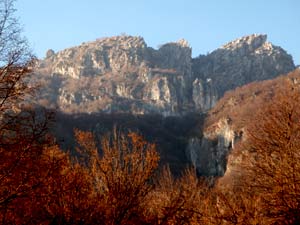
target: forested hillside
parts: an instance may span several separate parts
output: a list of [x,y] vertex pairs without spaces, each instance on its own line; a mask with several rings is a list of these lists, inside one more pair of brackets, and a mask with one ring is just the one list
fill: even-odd
[[[300,224],[300,107],[300,69],[272,80],[252,83],[229,92],[207,114],[197,112],[169,117],[164,114],[150,114],[144,115],[117,113],[73,114],[72,116],[42,107],[33,100],[47,88],[34,83],[38,63],[31,53],[26,40],[21,36],[19,23],[15,18],[14,0],[0,1],[0,186],[0,224],[7,224],[212,224]],[[151,68],[158,73],[166,73],[161,79],[178,74],[168,68]],[[215,176],[199,176],[203,165],[207,166],[207,170],[213,168]],[[161,52],[172,52],[174,43],[162,47]],[[177,61],[165,59],[169,63],[178,69]],[[189,151],[182,150],[186,145],[190,146]],[[47,57],[52,58],[54,53],[50,51]],[[155,109],[160,101],[152,103]],[[190,145],[196,136],[199,140]],[[187,43],[180,42],[181,47]],[[205,144],[199,146],[200,140]]]

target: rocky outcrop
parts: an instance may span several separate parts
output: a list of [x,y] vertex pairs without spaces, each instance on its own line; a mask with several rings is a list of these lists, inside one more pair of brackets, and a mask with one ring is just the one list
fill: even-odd
[[216,103],[218,99],[218,95],[217,90],[213,83],[211,79],[207,78],[205,82],[198,78],[193,79],[192,88],[192,97],[194,104],[196,110],[200,111],[205,112],[212,108]]
[[56,53],[52,50],[48,50],[45,59],[39,61],[36,72],[38,79],[42,80],[47,88],[42,89],[39,100],[47,106],[51,105],[67,113],[122,112],[138,114],[157,113],[165,115],[180,115],[190,112],[206,112],[216,104],[218,98],[222,97],[225,91],[255,80],[269,79],[293,69],[294,65],[291,57],[282,49],[267,42],[265,35],[252,35],[238,39],[223,46],[210,54],[192,59],[190,45],[184,40],[164,44],[157,50],[147,46],[143,38],[123,35],[114,37],[99,39],[93,42],[83,43],[79,46],[63,50]]
[[[86,112],[84,113],[103,112],[122,112],[138,114],[151,113],[157,113],[167,115],[176,115],[194,110],[191,94],[191,49],[185,40],[181,40],[177,42],[162,45],[158,50],[148,47],[142,37],[122,36],[117,37],[105,38],[87,43],[55,53],[51,50],[48,51],[45,59],[40,61],[36,73],[45,80],[45,83],[52,83],[52,79],[61,80],[55,92],[58,93],[56,100],[53,104],[62,111],[71,113]],[[53,97],[47,96],[47,92],[40,95],[48,99],[53,99]]]
[[[197,169],[200,174],[219,176],[231,176],[233,172],[242,161],[242,154],[238,151],[243,151],[242,145],[247,139],[247,134],[253,123],[259,123],[256,118],[259,113],[259,109],[265,107],[265,102],[272,102],[276,93],[286,93],[287,89],[299,90],[300,70],[298,69],[286,75],[275,79],[248,84],[233,91],[228,92],[224,97],[220,99],[214,108],[208,113],[203,130],[202,138],[190,138],[189,143],[186,149],[186,153],[191,162]],[[244,159],[246,154],[243,154]]]
[[[44,85],[38,97],[39,103],[47,107],[54,107],[65,113],[99,113],[159,114],[165,116],[175,115],[179,116],[191,113],[207,113],[227,91],[238,87],[250,82],[270,79],[293,70],[295,67],[291,56],[282,49],[267,42],[267,35],[254,35],[246,36],[231,42],[208,54],[192,59],[192,51],[187,41],[181,40],[165,44],[156,49],[147,46],[143,38],[123,35],[114,37],[100,39],[57,52],[48,49],[45,59],[39,61],[37,66],[35,79]],[[231,117],[219,114],[227,107],[232,107],[240,104],[234,96],[223,104],[219,102],[214,115],[216,119],[207,127],[214,127],[200,135],[191,135],[186,148],[182,152],[197,169],[200,174],[222,176],[226,169],[226,158],[229,152],[234,146],[236,139],[240,138],[242,125],[238,128],[234,127],[236,123]],[[253,98],[258,94],[250,94]]]
[[271,79],[281,74],[285,74],[295,69],[292,57],[284,50],[280,47],[274,45],[267,41],[267,35],[256,34],[243,37],[224,45],[218,49],[205,56],[199,56],[193,60],[193,68],[194,76],[203,80],[211,79],[218,91],[218,96],[221,97],[227,91],[251,82],[256,81]]
[[232,128],[228,119],[222,119],[216,124],[213,129],[204,131],[202,138],[196,138],[194,137],[189,139],[188,144],[186,150],[187,156],[190,160],[193,165],[201,175],[212,176],[223,176],[226,170],[227,157],[229,153],[234,147],[235,141],[239,138],[235,131]]
[[105,38],[90,42],[84,43],[79,46],[63,50],[55,54],[49,50],[48,51],[45,60],[41,62],[40,67],[42,68],[46,67],[50,68],[52,74],[56,74],[77,79],[88,76],[88,77],[98,75],[104,74],[108,72],[112,72],[116,75],[126,71],[133,67],[140,67],[141,65],[146,59],[144,52],[146,45],[142,37],[134,37],[120,36],[118,37]]

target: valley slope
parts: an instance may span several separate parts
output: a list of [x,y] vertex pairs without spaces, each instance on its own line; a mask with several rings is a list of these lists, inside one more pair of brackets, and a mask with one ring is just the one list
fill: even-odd
[[[165,44],[156,49],[147,46],[142,37],[120,36],[99,39],[92,42],[83,43],[79,46],[66,49],[55,53],[52,49],[47,52],[45,59],[39,60],[32,81],[43,85],[36,99],[38,104],[48,108],[57,109],[58,113],[57,122],[53,130],[60,144],[66,149],[74,147],[72,131],[75,127],[86,130],[91,130],[98,136],[110,131],[114,126],[121,130],[133,130],[142,133],[148,141],[157,142],[163,163],[169,163],[174,171],[178,172],[186,165],[194,165],[200,174],[207,175],[223,175],[226,168],[226,157],[233,144],[232,139],[238,139],[240,130],[232,130],[229,119],[225,117],[219,117],[213,110],[223,111],[218,100],[223,97],[224,93],[251,82],[271,79],[294,70],[295,66],[291,56],[283,49],[268,42],[266,35],[255,34],[240,38],[224,45],[209,54],[192,58],[192,49],[186,41],[182,40]],[[217,120],[217,124],[221,124],[217,130],[209,131],[211,126],[207,125],[203,133],[202,127],[205,115],[212,108],[206,124],[214,123],[209,121]],[[236,104],[228,101],[225,105]],[[218,107],[212,109],[216,102]]]

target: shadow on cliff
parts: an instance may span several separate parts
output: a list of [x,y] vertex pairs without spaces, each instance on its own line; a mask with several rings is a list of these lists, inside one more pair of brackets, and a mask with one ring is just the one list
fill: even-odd
[[93,132],[98,140],[99,142],[103,136],[112,132],[114,128],[121,132],[125,132],[133,131],[142,134],[146,139],[148,141],[156,144],[161,158],[161,165],[169,164],[171,171],[176,175],[180,175],[186,167],[192,166],[186,154],[186,148],[191,137],[197,136],[201,139],[202,131],[202,127],[204,120],[204,115],[196,114],[188,114],[184,116],[174,116],[164,117],[161,115],[156,114],[146,115],[137,115],[117,113],[107,114],[103,113],[91,114],[80,114],[72,115],[57,113],[56,117],[56,121],[52,129],[58,143],[64,150],[68,150],[74,153],[75,144],[73,131],[76,127],[81,130],[88,130]]

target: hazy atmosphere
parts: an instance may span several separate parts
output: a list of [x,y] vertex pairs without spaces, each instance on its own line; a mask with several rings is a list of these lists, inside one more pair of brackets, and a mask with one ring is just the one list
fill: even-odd
[[119,0],[88,0],[84,1],[62,0],[47,0],[43,1],[35,0],[22,0],[17,2],[16,6],[20,21],[24,26],[25,33],[38,57],[45,57],[45,51],[51,48],[56,51],[98,38],[124,34],[142,36],[148,45],[155,48],[161,44],[183,38],[189,42],[193,50],[193,56],[207,53],[236,38],[255,33],[267,34],[269,41],[287,50],[293,57],[296,64],[300,64],[300,46],[299,41],[300,31],[299,27],[300,19],[300,0],[258,0],[248,1],[230,0],[226,1],[218,0],[207,1],[197,0],[155,0],[151,1],[141,0],[131,0],[127,1]]

